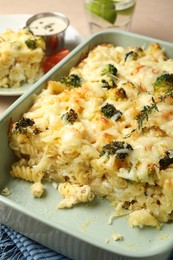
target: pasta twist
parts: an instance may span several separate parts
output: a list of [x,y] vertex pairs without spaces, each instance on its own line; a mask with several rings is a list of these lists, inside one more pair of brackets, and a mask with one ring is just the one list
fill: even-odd
[[40,172],[36,172],[31,168],[27,166],[21,166],[17,164],[13,164],[12,169],[10,173],[11,173],[11,176],[18,178],[24,179],[24,180],[32,182],[37,182],[41,181],[41,180],[43,176],[44,175]]

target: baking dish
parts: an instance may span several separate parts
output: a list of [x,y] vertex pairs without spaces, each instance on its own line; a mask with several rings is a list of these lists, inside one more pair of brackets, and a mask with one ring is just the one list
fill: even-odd
[[[17,120],[32,104],[35,96],[45,87],[47,80],[56,80],[67,74],[71,67],[75,66],[81,58],[85,57],[88,52],[95,46],[102,43],[111,43],[125,47],[134,45],[141,46],[146,46],[153,42],[158,42],[165,50],[168,55],[172,58],[173,44],[147,37],[123,31],[108,30],[91,36],[85,41],[77,47],[62,61],[46,74],[37,82],[14,103],[5,112],[0,119],[0,143],[1,147],[0,166],[0,192],[6,187],[12,192],[9,196],[0,195],[0,221],[34,240],[75,260],[92,259],[96,260],[107,259],[145,259],[149,260],[160,259],[166,260],[170,256],[173,244],[173,235],[171,231],[173,227],[173,223],[166,224],[162,230],[150,228],[139,229],[129,227],[126,217],[116,218],[111,225],[108,225],[108,220],[111,210],[109,202],[99,199],[95,200],[89,204],[80,205],[72,209],[65,209],[57,210],[57,204],[61,200],[57,192],[50,183],[46,184],[47,196],[41,199],[35,199],[31,196],[28,183],[10,177],[9,172],[11,163],[15,160],[14,156],[8,145],[8,129],[11,119]],[[113,241],[112,236],[113,231],[122,234],[125,238],[121,241]]]

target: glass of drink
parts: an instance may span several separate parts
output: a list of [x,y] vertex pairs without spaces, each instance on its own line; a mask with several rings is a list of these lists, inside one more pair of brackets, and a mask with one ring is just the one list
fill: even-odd
[[112,29],[110,28],[125,30],[130,30],[131,25],[136,3],[136,0],[84,0],[84,7],[86,12],[86,16],[88,21],[90,33],[94,33],[105,29]]

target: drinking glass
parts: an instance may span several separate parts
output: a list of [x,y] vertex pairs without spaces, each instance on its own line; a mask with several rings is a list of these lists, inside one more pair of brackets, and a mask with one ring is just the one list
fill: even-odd
[[135,9],[136,4],[136,0],[84,0],[84,6],[88,23],[89,25],[89,29],[90,33],[93,33],[106,29],[116,28],[114,29],[128,30],[129,32],[131,25],[133,16]]

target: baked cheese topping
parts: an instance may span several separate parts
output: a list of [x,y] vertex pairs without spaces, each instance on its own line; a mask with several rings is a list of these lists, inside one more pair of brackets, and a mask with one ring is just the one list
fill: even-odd
[[41,37],[34,36],[28,29],[20,29],[17,33],[10,29],[1,34],[0,35],[0,88],[12,88],[19,87],[25,83],[29,83],[29,84],[33,83],[40,78],[43,74],[41,63],[44,56],[45,42]]
[[71,69],[68,75],[57,81],[49,81],[46,88],[37,96],[33,105],[22,117],[18,122],[12,122],[10,126],[10,145],[19,159],[12,166],[11,175],[22,179],[40,184],[49,181],[58,183],[58,190],[64,199],[59,203],[59,208],[70,207],[78,203],[90,201],[97,197],[105,198],[111,201],[114,209],[112,217],[129,214],[129,225],[142,227],[146,225],[157,227],[173,218],[173,124],[173,60],[167,57],[159,44],[153,43],[145,48],[134,46],[126,48],[109,44],[100,44],[89,52],[88,56]]

